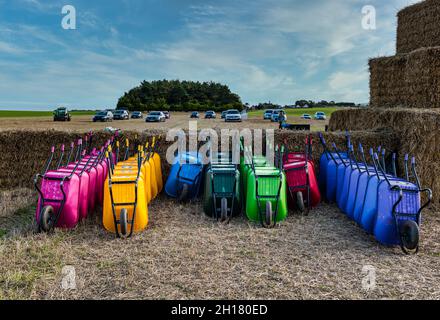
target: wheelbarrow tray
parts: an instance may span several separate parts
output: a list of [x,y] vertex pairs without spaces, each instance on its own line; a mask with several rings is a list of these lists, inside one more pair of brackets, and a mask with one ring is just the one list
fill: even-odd
[[201,162],[201,156],[196,153],[189,152],[181,156],[177,155],[171,168],[165,187],[165,191],[167,195],[174,198],[178,198],[180,192],[184,184],[188,184],[188,199],[198,196],[201,180],[202,178],[203,166]]
[[[259,213],[265,215],[266,209],[266,202],[271,201],[273,210],[277,212],[275,221],[278,222],[285,220],[287,216],[287,198],[286,179],[285,174],[278,169],[273,167],[266,167],[264,168],[255,168],[255,174],[252,170],[248,175],[246,199],[246,214],[249,220],[257,222],[261,222]],[[256,184],[258,180],[258,191]]]
[[[294,208],[296,199],[292,196],[297,192],[301,191],[303,195],[303,199],[307,199],[307,189],[310,188],[310,206],[315,207],[319,204],[321,200],[321,196],[316,177],[315,168],[313,162],[309,161],[301,160],[303,161],[298,161],[287,163],[283,166],[286,177],[287,187],[289,190],[288,195],[289,193],[288,201],[290,206]],[[308,169],[309,175],[309,179],[307,179],[306,169],[306,163]]]
[[[211,217],[220,217],[221,212],[215,213],[215,207],[219,210],[221,210],[221,199],[226,197],[228,206],[228,214],[230,213],[232,216],[236,216],[241,213],[240,178],[240,174],[235,165],[221,166],[214,165],[209,169],[208,169],[205,176],[204,201],[203,200],[205,214]],[[229,211],[232,207],[233,209],[232,214]],[[214,206],[214,198],[216,202]]]
[[[380,183],[386,181],[383,175],[378,176],[374,175],[368,178],[362,210],[359,219],[359,223],[362,228],[369,234],[373,234],[377,215],[378,211],[378,189]],[[390,182],[393,181],[402,181],[404,180],[389,177]]]
[[[97,185],[98,181],[97,180],[98,173],[96,168],[89,165],[86,167],[82,165],[77,166],[77,170],[81,170],[84,168],[88,171],[86,171],[82,174],[88,174],[89,178],[88,189],[87,193],[88,203],[88,212],[92,212],[95,210],[97,201],[97,193],[95,192]],[[71,164],[67,166],[67,169],[71,171],[71,170],[75,169],[75,164]]]
[[[89,192],[90,184],[90,178],[89,174],[85,171],[80,174],[83,169],[79,165],[74,174],[80,178],[79,193],[79,209],[80,219],[86,219],[90,210],[89,205],[91,201],[90,197],[92,197],[94,193]],[[67,169],[69,168],[60,169],[56,172],[64,173],[68,175],[71,174],[74,169],[74,165],[73,168]]]
[[[114,175],[111,177],[112,185],[113,203],[115,204],[115,209],[116,219],[119,220],[120,211],[124,208],[127,209],[129,223],[132,220],[134,211],[134,203],[136,203],[136,213],[133,226],[133,232],[138,232],[144,230],[148,224],[148,210],[144,187],[144,183],[141,176],[138,181],[137,198],[136,200],[136,190],[134,181],[136,180],[137,175]],[[103,224],[106,230],[113,233],[116,233],[115,224],[115,217],[113,213],[112,201],[109,186],[109,179],[107,179],[105,183],[104,193],[103,216]],[[119,223],[118,225],[118,232],[121,232]],[[124,182],[127,184],[116,184],[118,183]]]
[[[335,201],[336,183],[336,175],[331,171],[336,169],[335,168],[336,165],[333,159],[339,159],[337,153],[332,153],[333,158],[332,159],[328,152],[324,152],[320,159],[320,168],[318,180],[320,190],[327,200],[333,202]],[[340,153],[340,156],[344,159],[348,159],[347,153]]]
[[397,222],[400,223],[406,220],[412,220],[419,224],[418,215],[421,205],[421,199],[418,186],[412,183],[400,179],[398,180],[390,180],[391,186],[385,181],[380,181],[377,192],[377,211],[374,223],[374,237],[382,244],[391,246],[394,245],[400,245],[400,238],[398,230],[399,225],[396,225],[396,220],[393,211],[393,206],[399,201],[399,192],[391,189],[394,186],[399,186],[403,191],[403,197],[401,201],[397,206],[395,212],[397,216]]

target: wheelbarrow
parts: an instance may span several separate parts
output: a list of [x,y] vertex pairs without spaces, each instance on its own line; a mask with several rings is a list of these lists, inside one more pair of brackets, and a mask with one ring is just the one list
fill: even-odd
[[263,166],[256,166],[254,157],[249,157],[252,160],[250,168],[252,170],[247,171],[246,206],[246,214],[249,220],[261,223],[264,228],[273,228],[277,223],[286,219],[287,215],[286,182],[286,178],[281,168],[281,163],[278,167],[269,165]]
[[[319,137],[324,150],[324,152],[320,160],[320,175],[319,181],[321,188],[324,192],[326,200],[331,203],[333,202],[337,202],[340,197],[340,189],[342,188],[342,184],[346,167],[349,163],[348,152],[342,152],[336,148],[336,144],[332,144],[335,151],[331,152],[328,148],[324,138],[320,132]],[[347,147],[349,150],[351,143],[349,137],[347,133]]]
[[[334,152],[329,151],[323,136],[322,133],[319,133],[319,137],[322,145],[324,147],[324,151],[320,159],[320,169],[318,178],[319,188],[324,198],[329,202],[334,202],[336,198],[336,175],[334,171],[334,167],[336,166],[339,159],[338,155]],[[347,142],[347,147],[351,144],[350,140],[350,136],[347,130],[345,135]],[[339,156],[345,159],[349,158],[347,152],[339,152]]]
[[[78,169],[80,163],[78,161],[73,169],[65,170],[56,170],[48,171],[51,165],[54,157],[55,147],[52,147],[50,156],[46,162],[45,168],[42,174],[37,174],[34,179],[34,185],[39,195],[36,212],[36,220],[39,232],[49,232],[56,227],[63,228],[74,228],[81,218],[87,217],[88,191],[89,180],[88,176],[85,172],[86,167]],[[81,152],[82,140],[79,140],[79,147],[77,153],[77,158]]]
[[307,214],[313,206],[314,208],[319,204],[321,197],[316,176],[314,163],[312,159],[312,140],[310,136],[307,136],[305,146],[305,152],[286,152],[284,155],[282,149],[281,154],[282,152],[283,169],[286,176],[287,188],[289,193],[288,202],[291,208],[296,207],[301,212]]
[[240,173],[238,169],[238,165],[232,163],[231,155],[215,154],[211,156],[211,160],[205,174],[204,195],[203,200],[204,210],[205,214],[222,222],[229,222],[232,217],[238,215],[241,211],[240,178]]
[[204,164],[203,166],[202,156],[196,152],[187,152],[185,153],[179,154],[175,157],[165,187],[165,191],[168,196],[178,199],[181,202],[191,200],[198,197],[203,176]]
[[[382,244],[391,246],[395,245],[399,245],[404,253],[408,254],[413,253],[417,253],[419,249],[421,217],[422,210],[428,206],[432,200],[432,191],[428,188],[422,188],[420,182],[416,169],[416,162],[414,156],[411,160],[411,169],[412,175],[410,178],[408,167],[408,157],[406,154],[405,159],[405,174],[407,180],[399,178],[390,178],[380,165],[381,177],[378,176],[377,195],[377,209],[374,221],[373,233],[376,239]],[[425,203],[421,204],[421,193],[427,194],[427,199]],[[376,153],[374,156],[376,162],[379,162],[379,158]],[[408,181],[412,178],[416,181],[414,182]]]

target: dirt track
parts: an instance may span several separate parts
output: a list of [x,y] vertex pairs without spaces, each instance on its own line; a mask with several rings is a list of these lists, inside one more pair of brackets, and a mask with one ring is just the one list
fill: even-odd
[[[0,118],[0,130],[17,130],[30,129],[38,131],[51,129],[75,132],[86,132],[90,130],[102,130],[107,127],[112,127],[124,130],[137,131],[142,131],[150,129],[161,129],[180,128],[187,129],[189,125],[189,121],[194,119],[189,119],[189,113],[172,113],[171,118],[164,123],[146,123],[144,119],[134,119],[104,123],[96,123],[92,122],[92,116],[77,116],[73,117],[71,122],[54,122],[52,117],[14,118]],[[252,129],[259,128],[278,128],[278,123],[274,123],[258,118],[251,117],[250,119],[241,123],[226,123],[218,117],[217,119],[197,119],[197,126],[199,129],[206,128],[248,128]],[[292,117],[288,123],[302,124],[307,123],[312,125],[312,129],[317,130],[322,130],[327,122],[321,122],[313,120],[307,121]]]

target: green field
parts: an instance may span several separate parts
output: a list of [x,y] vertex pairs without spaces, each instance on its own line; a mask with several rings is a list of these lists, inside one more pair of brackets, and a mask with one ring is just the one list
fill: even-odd
[[[324,108],[314,108],[288,109],[284,109],[287,115],[287,117],[299,117],[303,115],[304,114],[309,114],[313,117],[316,112],[321,111],[325,113],[328,119],[329,117],[330,119],[331,114],[339,109],[338,107],[328,107]],[[256,110],[258,111],[253,111],[249,112],[249,116],[252,117],[263,117],[265,110]]]
[[[49,117],[53,116],[53,111],[18,111],[0,110],[0,118],[7,118],[28,117]],[[95,111],[76,111],[72,112],[69,112],[73,115],[91,115],[95,114]]]

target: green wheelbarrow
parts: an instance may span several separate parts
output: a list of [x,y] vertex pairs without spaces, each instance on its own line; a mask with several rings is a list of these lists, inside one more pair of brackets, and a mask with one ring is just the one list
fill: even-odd
[[227,223],[232,217],[240,214],[241,210],[240,173],[238,169],[238,166],[229,161],[213,162],[211,161],[205,176],[205,181],[203,205],[205,214],[216,219],[216,220]]
[[261,223],[264,228],[273,228],[277,223],[286,219],[288,211],[287,202],[287,196],[286,177],[279,165],[271,166],[261,157],[251,157],[251,165],[244,169],[245,178],[246,200],[246,214],[249,220]]

